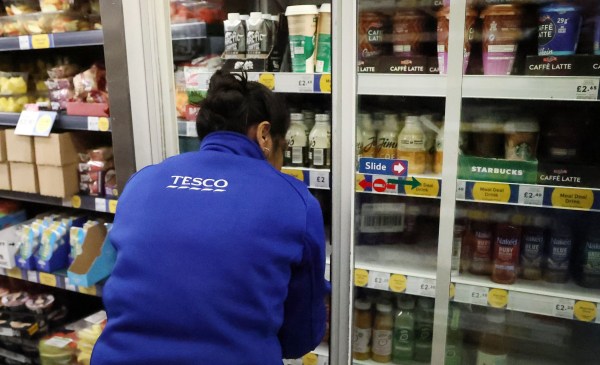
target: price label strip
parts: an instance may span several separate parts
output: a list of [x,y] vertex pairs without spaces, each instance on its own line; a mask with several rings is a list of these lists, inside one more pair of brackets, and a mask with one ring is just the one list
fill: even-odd
[[552,316],[560,318],[569,319],[574,319],[574,313],[575,301],[571,299],[557,298],[553,305],[552,312]]
[[436,284],[434,279],[421,278],[415,277],[408,277],[406,293],[414,295],[431,297],[435,297]]
[[32,136],[48,137],[55,122],[57,116],[57,112],[33,111],[23,111],[20,115],[15,131],[15,134],[19,135]]
[[330,189],[330,171],[309,171],[309,187],[313,188],[322,189]]
[[467,182],[463,180],[458,180],[457,182],[457,186],[456,199],[459,200],[465,200],[466,198],[466,186]]
[[300,93],[313,93],[314,89],[314,75],[310,74],[306,74],[302,75],[299,75],[299,77],[297,81],[297,91]]
[[385,290],[389,290],[390,273],[387,273],[374,271],[370,271],[368,275],[368,282],[367,287],[372,289]]
[[584,79],[582,80],[578,80],[575,89],[575,100],[599,100],[600,80],[596,79]]
[[544,187],[540,186],[527,185],[525,186],[520,186],[519,190],[518,203],[521,205],[525,205],[542,206],[544,199]]

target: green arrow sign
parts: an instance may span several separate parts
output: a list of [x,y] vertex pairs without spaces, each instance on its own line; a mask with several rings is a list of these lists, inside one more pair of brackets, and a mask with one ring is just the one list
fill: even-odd
[[422,185],[421,184],[414,176],[412,179],[413,180],[401,179],[394,180],[390,179],[388,180],[388,184],[396,184],[400,186],[411,186],[411,190]]

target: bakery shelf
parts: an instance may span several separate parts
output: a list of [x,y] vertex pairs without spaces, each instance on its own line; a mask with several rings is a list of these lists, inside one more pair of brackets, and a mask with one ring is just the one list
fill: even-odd
[[[109,132],[111,131],[110,124],[110,118],[86,116],[71,116],[64,114],[59,114],[56,119],[54,126],[55,129],[71,131],[94,131]],[[20,114],[18,113],[10,113],[0,112],[0,126],[16,127]]]

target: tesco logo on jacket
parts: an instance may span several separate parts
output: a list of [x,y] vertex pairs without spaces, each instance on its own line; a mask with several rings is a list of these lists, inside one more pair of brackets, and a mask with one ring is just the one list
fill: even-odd
[[211,192],[225,192],[229,184],[227,180],[223,179],[204,178],[187,176],[171,176],[172,182],[165,188],[169,189],[186,190],[192,191]]

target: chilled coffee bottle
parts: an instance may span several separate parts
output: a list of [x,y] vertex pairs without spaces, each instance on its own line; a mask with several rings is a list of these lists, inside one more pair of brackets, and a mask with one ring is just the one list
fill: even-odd
[[359,123],[361,135],[361,139],[362,147],[360,153],[360,157],[366,157],[371,158],[376,157],[377,147],[377,134],[374,128],[372,120],[370,114],[364,113],[359,115]]
[[325,114],[316,114],[315,119],[315,125],[309,135],[309,143],[310,145],[308,157],[311,167],[316,168],[331,168],[331,124],[329,115]]
[[376,308],[377,312],[375,318],[373,329],[372,342],[372,360],[379,363],[387,363],[391,361],[392,355],[392,342],[394,323],[392,312],[392,305],[388,302],[377,303]]
[[396,157],[398,142],[398,131],[399,131],[397,118],[395,114],[386,114],[385,117],[383,126],[381,130],[378,135],[377,153],[376,157],[380,158],[391,159],[395,159]]
[[398,141],[396,158],[408,161],[408,174],[421,174],[425,172],[427,157],[427,152],[425,142],[425,135],[418,117],[414,116],[408,116],[405,121],[405,125],[398,137]]
[[307,131],[304,124],[303,114],[297,113],[292,113],[290,116],[291,124],[286,134],[287,148],[284,157],[284,165],[289,166],[300,167],[305,166],[308,161],[308,140]]

